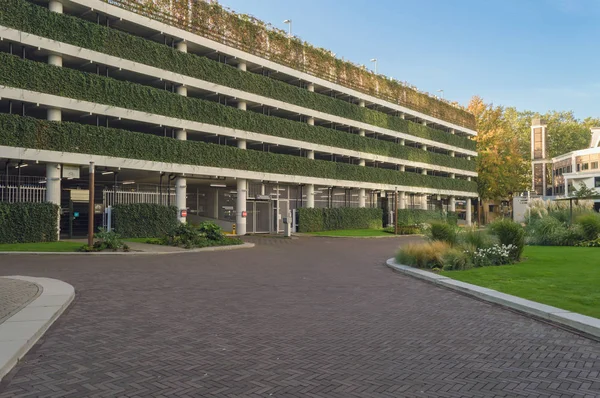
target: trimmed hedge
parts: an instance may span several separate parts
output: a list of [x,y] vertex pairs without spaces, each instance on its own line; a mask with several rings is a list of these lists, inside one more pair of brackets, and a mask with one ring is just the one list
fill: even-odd
[[474,171],[476,161],[434,153],[411,147],[403,146],[394,143],[356,135],[323,127],[313,126],[303,123],[241,110],[210,101],[187,97],[163,90],[65,68],[58,68],[47,64],[26,60],[0,52],[0,84],[77,99],[205,123],[286,138],[344,148],[410,160]]
[[303,157],[250,150],[246,150],[224,145],[212,144],[196,141],[184,141],[141,133],[69,122],[51,122],[10,114],[0,114],[0,145],[58,151],[101,155],[134,159],[264,172],[289,175],[296,175],[354,181],[363,181],[368,182],[472,192],[477,192],[477,183],[472,181],[424,175],[417,173],[405,172],[340,163],[322,160],[314,160]]
[[122,238],[156,238],[161,237],[172,231],[180,224],[177,218],[178,212],[176,206],[166,206],[157,204],[143,203],[135,204],[117,204],[113,208],[115,230]]
[[23,0],[0,0],[0,24],[41,36],[170,71],[207,81],[279,100],[334,115],[409,134],[418,137],[428,139],[475,151],[476,143],[468,138],[454,135],[393,116],[300,88],[268,77],[238,70],[238,69],[210,59],[189,53],[184,53],[162,44],[74,17],[50,12],[46,8],[31,4]]
[[0,202],[0,243],[21,243],[50,242],[57,241],[58,237],[58,226],[59,206],[51,203],[26,203],[22,202],[16,203],[12,203]]
[[449,212],[443,213],[439,211],[418,209],[399,209],[397,214],[398,220],[398,225],[403,226],[412,226],[434,221],[442,221],[447,222],[450,224],[456,225],[458,221],[458,217],[456,212]]
[[382,228],[382,209],[378,208],[364,208],[343,207],[339,208],[298,208],[299,226],[299,232],[311,232],[352,229],[378,229]]

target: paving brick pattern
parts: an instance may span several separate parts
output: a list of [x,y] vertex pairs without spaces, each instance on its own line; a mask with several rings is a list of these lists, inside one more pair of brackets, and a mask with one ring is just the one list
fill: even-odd
[[37,284],[25,281],[7,278],[0,278],[0,324],[10,317],[15,313],[25,306],[37,296],[39,292],[39,288]]
[[16,397],[600,397],[600,343],[480,301],[393,272],[382,264],[401,241],[385,239],[346,239],[306,238],[291,240],[257,238],[255,249],[161,256],[21,257],[0,268],[0,272],[53,277],[73,284],[77,291],[77,299],[0,387],[0,398]]

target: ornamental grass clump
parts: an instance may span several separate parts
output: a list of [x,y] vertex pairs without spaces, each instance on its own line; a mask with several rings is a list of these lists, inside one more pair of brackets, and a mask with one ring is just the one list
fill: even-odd
[[443,266],[443,254],[447,252],[450,247],[448,243],[440,241],[429,242],[420,244],[410,244],[402,248],[398,253],[395,260],[399,263],[425,269],[442,268]]

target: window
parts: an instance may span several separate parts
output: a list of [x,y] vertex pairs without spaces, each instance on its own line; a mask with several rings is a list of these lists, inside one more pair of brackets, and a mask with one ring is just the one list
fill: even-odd
[[582,170],[588,170],[589,168],[589,163],[583,163],[582,168]]
[[598,188],[600,187],[600,177],[595,177],[595,187]]
[[598,169],[598,162],[596,161],[592,162],[591,163],[591,169]]
[[494,213],[496,209],[496,205],[489,205],[489,211],[490,213]]
[[577,170],[576,168],[577,172],[581,171],[581,164],[577,164]]

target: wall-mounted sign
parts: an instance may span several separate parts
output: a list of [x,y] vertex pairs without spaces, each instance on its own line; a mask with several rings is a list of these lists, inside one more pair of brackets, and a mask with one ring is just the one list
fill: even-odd
[[180,217],[187,217],[187,211],[186,209],[182,209],[181,211],[180,209]]
[[255,196],[256,200],[269,200],[272,198],[268,195],[257,195]]
[[64,165],[62,167],[62,177],[65,178],[77,179],[80,178],[80,166]]
[[242,217],[245,217],[243,218],[247,217],[247,211],[242,211]]

